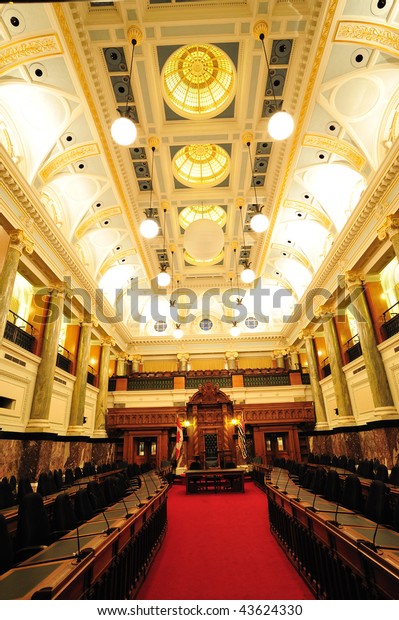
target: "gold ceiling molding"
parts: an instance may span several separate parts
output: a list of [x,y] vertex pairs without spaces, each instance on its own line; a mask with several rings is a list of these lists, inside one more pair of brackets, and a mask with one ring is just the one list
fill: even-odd
[[0,75],[7,72],[16,67],[40,58],[55,56],[63,53],[59,39],[56,34],[49,34],[36,37],[32,37],[15,42],[6,44],[0,48]]
[[186,251],[184,253],[184,260],[190,264],[194,266],[200,266],[205,265],[209,266],[211,265],[215,265],[222,261],[224,257],[224,249],[222,249],[220,253],[215,257],[211,259],[203,261],[198,260],[194,258]]
[[292,256],[302,264],[306,269],[312,273],[314,273],[313,267],[307,258],[302,253],[295,249],[283,244],[274,243],[270,248],[279,251],[283,251]]
[[343,20],[338,23],[334,41],[339,42],[344,42],[362,43],[368,46],[372,46],[381,51],[387,52],[392,55],[399,57],[399,34],[398,29],[374,22],[366,22],[354,20]]
[[365,158],[360,152],[347,142],[326,136],[322,134],[309,133],[304,136],[303,143],[303,147],[311,147],[329,151],[343,158],[354,166],[354,167],[359,173],[367,161]]
[[[339,0],[330,0],[322,30],[318,43],[314,60],[312,64],[307,87],[302,106],[299,112],[295,126],[295,131],[292,140],[291,147],[279,193],[275,202],[276,206],[273,210],[270,217],[270,224],[267,231],[260,259],[261,268],[265,263],[268,250],[274,229],[279,213],[288,182],[291,177],[291,171],[296,161],[296,154],[303,127],[312,99],[313,93],[321,62],[323,58],[324,50],[328,39]],[[307,48],[313,43],[314,31],[308,33]],[[321,8],[316,8],[319,14]],[[298,75],[299,82],[302,75]],[[317,23],[315,18],[312,23]]]
[[6,125],[3,120],[0,123],[0,143],[4,144],[5,147],[7,152],[10,156],[12,158],[15,156],[12,141]]
[[189,187],[212,187],[221,183],[228,176],[230,169],[230,158],[226,150],[216,144],[190,144],[180,149],[174,156],[172,162],[173,173],[176,179]]
[[[136,247],[141,247],[142,242],[137,231],[137,226],[132,213],[132,209],[127,206],[125,191],[120,180],[119,171],[116,166],[114,156],[111,152],[108,143],[109,138],[105,135],[102,123],[97,110],[99,106],[98,101],[93,98],[87,79],[85,71],[83,70],[81,61],[77,52],[76,44],[72,37],[70,27],[65,15],[67,7],[61,3],[54,3],[53,10],[56,16],[65,41],[67,46],[68,52],[73,62],[78,79],[86,100],[90,108],[91,116],[101,143],[102,150],[105,156],[109,170],[119,197],[124,200],[122,207],[125,216],[130,225],[130,230],[134,239]],[[145,271],[148,276],[151,272],[145,253],[141,253],[141,260]],[[75,12],[74,17],[77,30],[83,31],[83,25],[80,17]],[[88,66],[95,67],[95,61],[90,65],[90,57],[87,56]],[[97,94],[103,101],[103,95],[100,88]]]
[[75,232],[75,237],[79,240],[87,233],[89,229],[96,225],[98,223],[103,220],[122,213],[121,207],[117,206],[104,209],[94,214],[82,222],[77,228]]
[[99,155],[100,151],[98,146],[95,142],[90,144],[82,145],[69,149],[61,153],[49,161],[39,172],[40,177],[44,183],[47,183],[50,178],[67,166],[72,164],[86,157]]
[[137,252],[135,248],[130,248],[126,250],[110,256],[105,260],[100,269],[98,273],[100,277],[103,277],[104,275],[113,264],[121,260],[136,254]]
[[310,204],[298,201],[290,200],[284,200],[284,208],[290,208],[296,211],[304,212],[310,215],[317,221],[325,228],[329,230],[333,227],[333,223],[329,217],[324,213],[323,213],[317,208]]

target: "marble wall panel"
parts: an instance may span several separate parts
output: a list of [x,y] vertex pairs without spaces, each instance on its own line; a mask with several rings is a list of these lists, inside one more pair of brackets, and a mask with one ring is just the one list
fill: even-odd
[[73,469],[78,466],[83,467],[85,462],[92,462],[98,464],[115,462],[116,458],[115,451],[115,444],[106,442],[96,443],[73,441],[60,441],[28,439],[0,439],[0,477],[15,475],[17,479],[23,476],[29,477],[32,481],[36,481],[40,472],[52,470],[61,468],[64,472],[68,466]]
[[399,426],[390,428],[378,428],[366,430],[349,432],[336,433],[332,435],[320,435],[309,437],[309,446],[311,451],[316,454],[328,453],[331,455],[345,455],[356,459],[354,460],[378,458],[381,462],[386,464],[389,469],[394,465],[399,463]]

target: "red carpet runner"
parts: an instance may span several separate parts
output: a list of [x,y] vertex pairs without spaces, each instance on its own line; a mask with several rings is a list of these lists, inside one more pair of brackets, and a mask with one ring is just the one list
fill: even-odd
[[184,486],[176,485],[169,491],[168,506],[168,529],[163,544],[137,597],[140,600],[308,600],[314,597],[276,542],[269,530],[266,495],[251,482],[245,482],[245,494],[220,494],[186,495]]

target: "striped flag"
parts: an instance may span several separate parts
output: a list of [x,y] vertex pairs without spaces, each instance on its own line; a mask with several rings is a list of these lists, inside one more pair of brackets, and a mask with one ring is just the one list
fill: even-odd
[[248,455],[246,446],[245,431],[243,417],[242,415],[238,422],[237,426],[238,440],[238,444],[240,448],[243,459],[246,459]]
[[183,443],[183,431],[181,423],[179,418],[177,415],[177,419],[176,424],[177,424],[176,431],[176,437],[175,452],[174,456],[177,463],[179,462],[179,457],[180,459]]

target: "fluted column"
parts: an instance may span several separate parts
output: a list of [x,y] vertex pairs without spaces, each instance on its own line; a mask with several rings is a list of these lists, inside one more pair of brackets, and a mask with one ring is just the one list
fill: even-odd
[[117,359],[116,372],[117,376],[122,376],[122,377],[126,375],[126,367],[125,369],[126,362],[126,358],[124,357],[118,357]]
[[308,363],[310,382],[315,409],[316,421],[316,429],[320,430],[328,427],[326,412],[323,394],[319,379],[318,368],[313,334],[305,330],[301,335],[305,342],[306,352]]
[[102,343],[102,346],[99,375],[99,391],[97,397],[95,417],[95,421],[94,436],[101,437],[107,437],[106,428],[107,398],[108,394],[109,368],[110,351],[113,341],[108,339]]
[[387,235],[391,242],[398,260],[399,262],[399,216],[389,215],[386,219],[383,225],[379,228],[378,233],[378,239],[383,240]]
[[62,325],[64,302],[66,287],[65,283],[61,282],[55,285],[49,292],[51,292],[41,354],[41,360],[38,368],[31,410],[30,419],[26,430],[30,432],[45,432],[49,430],[50,426],[49,419],[57,357],[60,331]]
[[273,353],[276,360],[278,368],[285,369],[284,352],[282,351],[278,351]]
[[0,347],[3,338],[14,285],[20,258],[24,251],[30,255],[33,251],[33,243],[27,238],[22,230],[16,230],[10,233],[10,238],[8,247],[0,277]]
[[375,410],[373,417],[369,421],[376,419],[385,419],[398,416],[393,400],[381,354],[378,348],[371,317],[363,286],[364,278],[355,272],[350,271],[345,274],[346,284],[349,292],[358,330],[359,339],[362,350],[365,365]]
[[139,372],[139,366],[142,360],[142,356],[138,354],[134,355],[133,355],[131,359],[132,363],[132,372]]
[[225,357],[227,361],[227,366],[228,370],[236,370],[237,365],[238,353],[239,352],[233,351],[228,351],[225,353]]
[[68,434],[73,435],[81,435],[85,432],[83,427],[86,396],[88,366],[90,355],[90,347],[92,327],[92,321],[83,321],[80,326],[79,343],[78,348],[76,377],[72,397]]
[[290,349],[289,352],[289,364],[290,370],[299,370],[300,368],[299,358],[298,353],[295,349]]
[[337,422],[340,426],[344,424],[346,425],[355,423],[353,413],[347,382],[342,366],[340,347],[333,318],[333,314],[330,309],[323,306],[318,311],[319,316],[323,318],[324,337],[330,364],[332,380],[333,382],[338,412]]
[[179,353],[177,354],[178,366],[178,371],[186,371],[187,369],[187,365],[190,358],[190,357],[189,353]]

